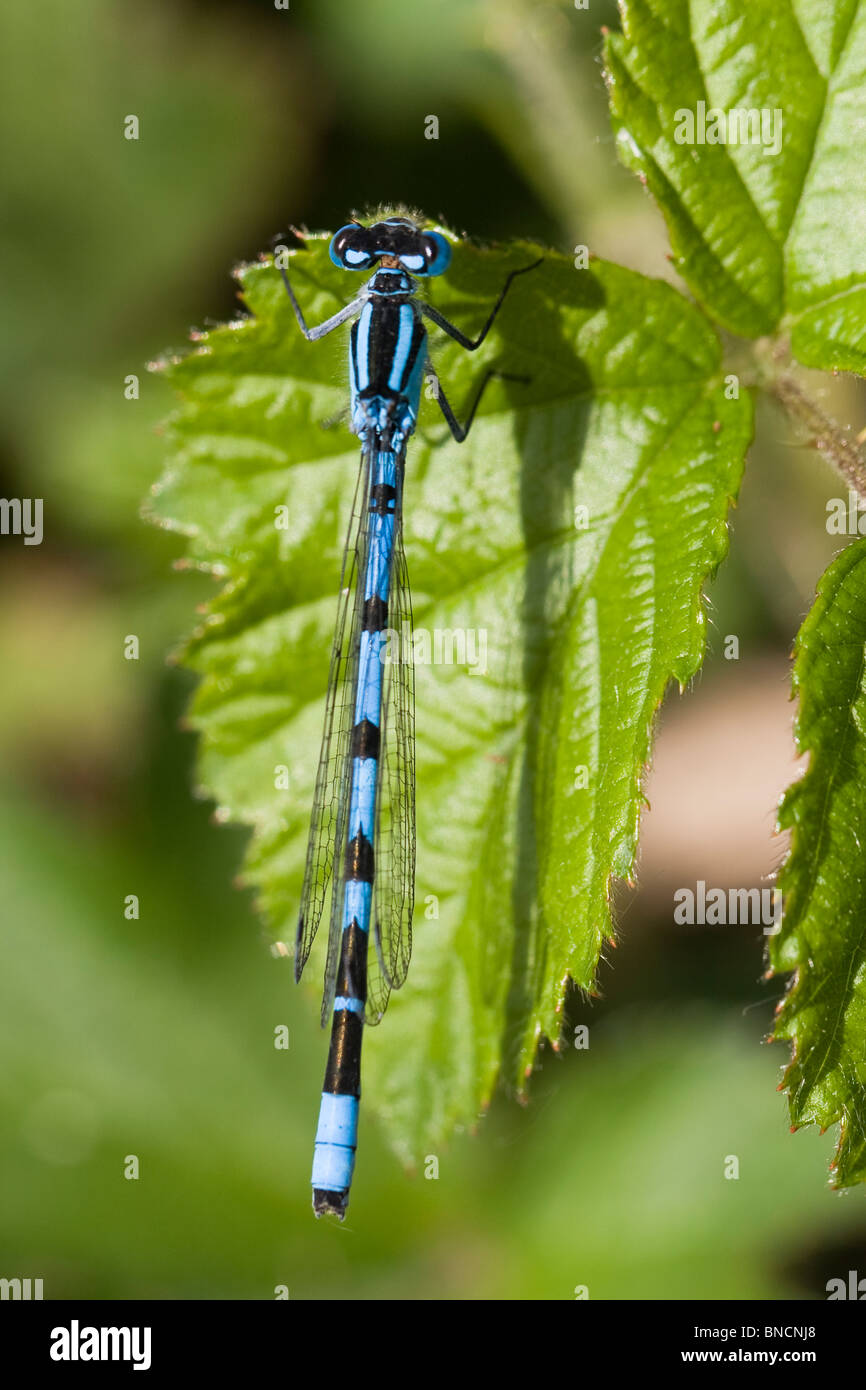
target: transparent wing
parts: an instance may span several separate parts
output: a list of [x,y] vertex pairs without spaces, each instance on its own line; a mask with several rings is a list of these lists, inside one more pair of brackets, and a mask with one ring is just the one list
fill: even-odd
[[[295,980],[299,980],[316,936],[333,876],[332,901],[341,898],[342,859],[351,769],[349,746],[354,716],[353,701],[354,680],[358,657],[359,607],[363,600],[357,576],[364,573],[368,522],[366,499],[368,491],[369,457],[362,454],[355,490],[342,565],[336,624],[329,671],[323,736],[317,772],[295,948]],[[332,911],[325,979],[325,999],[332,991],[337,968],[340,940],[339,929],[334,940],[334,915]],[[327,1014],[323,1000],[323,1019]]]
[[398,496],[389,605],[389,626],[392,632],[384,674],[377,798],[376,863],[373,896],[373,947],[368,964],[368,995],[366,1017],[369,1024],[378,1022],[385,1010],[391,989],[399,988],[406,979],[411,953],[415,868],[415,775],[414,668],[411,643],[412,609],[402,531],[402,486]]

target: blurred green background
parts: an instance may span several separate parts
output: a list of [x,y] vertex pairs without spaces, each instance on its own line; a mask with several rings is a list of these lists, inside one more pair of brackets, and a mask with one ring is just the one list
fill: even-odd
[[[263,0],[156,0],[144,7],[107,0],[9,0],[2,10],[4,179],[0,493],[45,499],[45,543],[0,542],[0,823],[3,941],[0,969],[0,1276],[43,1277],[46,1298],[270,1298],[280,1283],[296,1298],[569,1298],[584,1284],[593,1298],[824,1297],[825,1280],[866,1266],[864,1193],[832,1194],[825,1185],[832,1136],[790,1135],[778,1081],[784,1050],[762,1046],[783,983],[764,980],[761,935],[748,928],[674,927],[669,885],[695,881],[675,828],[655,835],[641,893],[622,897],[619,948],[602,970],[603,999],[574,1002],[567,1024],[591,1023],[591,1049],[542,1056],[526,1110],[501,1097],[474,1137],[456,1136],[434,1182],[402,1173],[368,1112],[349,1219],[341,1228],[312,1219],[308,1171],[325,1048],[314,997],[294,988],[288,963],[272,957],[245,894],[232,890],[244,834],[210,823],[211,808],[191,798],[194,740],[179,727],[191,679],[165,661],[212,582],[170,570],[181,542],[140,523],[137,509],[162,467],[157,425],[172,403],[145,363],[201,326],[237,312],[230,270],[292,222],[331,228],[365,205],[401,200],[481,237],[528,235],[566,249],[578,243],[651,274],[670,276],[663,223],[637,182],[616,165],[600,65],[600,25],[618,23],[612,3],[578,12],[567,0],[293,1],[286,12]],[[836,541],[824,531],[824,501],[845,491],[768,408],[732,527],[733,554],[711,592],[711,656],[690,700],[691,779],[712,763],[717,710],[736,697],[746,727],[769,689],[784,718],[787,649]],[[850,382],[821,386],[823,404],[860,426],[866,403]],[[759,881],[732,841],[726,874],[739,886]],[[659,759],[681,715],[678,702],[663,716]],[[740,635],[741,662],[722,660],[724,634]],[[757,814],[772,818],[773,804],[756,775]],[[673,773],[661,796],[678,806],[685,789]],[[124,636],[139,635],[140,660],[123,660]],[[127,374],[140,375],[140,400],[123,398]],[[716,846],[738,813],[724,812],[711,836]],[[289,1026],[290,1050],[274,1050],[276,1025]],[[423,138],[426,115],[439,116],[439,141]],[[139,1156],[139,1181],[122,1176],[127,1154]],[[140,919],[124,918],[126,895],[140,896]],[[139,116],[140,139],[123,139],[127,115]],[[726,1156],[739,1157],[740,1179],[724,1179]],[[782,853],[768,841],[766,874]],[[700,795],[716,806],[711,774]]]

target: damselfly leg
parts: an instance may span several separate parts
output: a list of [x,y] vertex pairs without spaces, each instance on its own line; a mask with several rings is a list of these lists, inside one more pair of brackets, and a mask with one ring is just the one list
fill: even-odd
[[456,442],[461,443],[467,438],[478,408],[486,388],[490,381],[495,379],[527,383],[529,378],[521,375],[502,372],[495,369],[489,369],[483,376],[477,388],[464,425],[460,424],[445,394],[433,365],[428,359],[424,373],[434,386],[433,394]]

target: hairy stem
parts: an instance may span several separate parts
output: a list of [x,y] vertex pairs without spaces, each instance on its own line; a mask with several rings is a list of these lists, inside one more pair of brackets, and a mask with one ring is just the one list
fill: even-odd
[[818,404],[810,397],[791,373],[785,371],[768,381],[768,387],[792,417],[801,422],[810,430],[815,448],[836,467],[851,488],[866,502],[866,462],[856,444],[837,422],[825,414]]

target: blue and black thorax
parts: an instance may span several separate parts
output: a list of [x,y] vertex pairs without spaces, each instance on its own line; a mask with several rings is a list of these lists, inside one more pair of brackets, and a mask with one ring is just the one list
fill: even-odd
[[369,229],[351,223],[336,234],[331,245],[331,257],[337,264],[350,269],[365,269],[376,264],[376,273],[365,288],[366,302],[352,329],[350,351],[351,426],[366,448],[382,448],[399,454],[415,427],[427,355],[427,335],[415,296],[417,285],[410,271],[425,276],[442,273],[451,257],[449,244],[437,233],[420,234],[402,219],[394,218]]
[[377,446],[400,453],[415,427],[427,352],[427,334],[414,298],[415,282],[402,270],[380,269],[368,286],[369,297],[351,332],[350,357],[351,417],[353,430],[368,447]]

